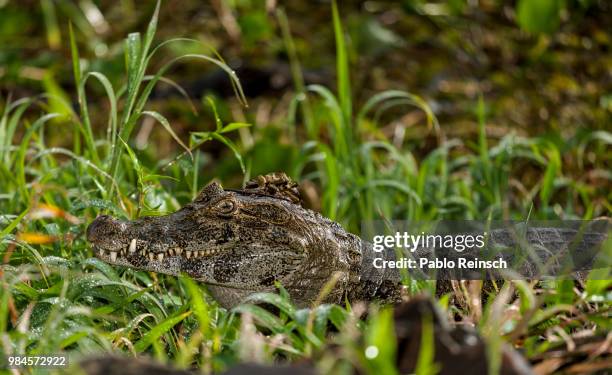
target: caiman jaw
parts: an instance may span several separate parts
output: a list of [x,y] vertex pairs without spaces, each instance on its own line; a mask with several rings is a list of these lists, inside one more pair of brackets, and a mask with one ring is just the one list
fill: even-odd
[[105,250],[104,248],[94,244],[92,246],[95,255],[100,258],[113,263],[114,264],[123,259],[128,260],[133,257],[142,257],[151,261],[157,261],[161,262],[168,256],[172,257],[174,256],[186,259],[195,259],[208,257],[219,254],[223,249],[221,248],[212,250],[186,251],[178,247],[162,252],[155,252],[146,250],[146,248],[142,250],[137,250],[140,248],[137,245],[138,241],[134,237],[131,241],[129,245],[124,247],[119,250]]
[[[154,262],[160,267],[166,259],[174,257],[189,260],[194,260],[218,255],[224,251],[226,246],[220,246],[212,241],[208,244],[200,244],[205,250],[185,249],[174,241],[166,237],[166,243],[143,239],[137,232],[149,233],[147,225],[157,218],[149,218],[145,220],[129,221],[118,220],[106,215],[101,215],[92,222],[87,230],[87,238],[91,245],[95,256],[111,264],[127,266],[142,265],[146,262],[152,267]],[[152,240],[164,237],[162,232],[158,236],[150,235]]]

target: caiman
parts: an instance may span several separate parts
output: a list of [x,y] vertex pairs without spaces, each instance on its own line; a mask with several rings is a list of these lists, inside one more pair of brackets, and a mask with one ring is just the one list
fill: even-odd
[[[241,189],[223,189],[216,181],[207,185],[193,201],[172,214],[154,217],[143,217],[133,221],[121,220],[105,215],[97,217],[87,228],[87,237],[97,257],[110,264],[173,275],[185,274],[207,285],[212,295],[223,306],[232,308],[252,293],[275,290],[275,280],[281,283],[297,306],[308,306],[319,297],[322,289],[330,280],[334,280],[333,286],[320,302],[341,303],[346,299],[394,303],[401,302],[403,291],[400,275],[397,269],[369,267],[368,263],[372,256],[371,245],[357,236],[346,231],[341,225],[309,209],[302,207],[298,186],[283,173],[274,173],[252,179]],[[539,236],[554,246],[561,244],[568,237],[554,229]],[[602,234],[583,238],[590,245],[604,240]]]

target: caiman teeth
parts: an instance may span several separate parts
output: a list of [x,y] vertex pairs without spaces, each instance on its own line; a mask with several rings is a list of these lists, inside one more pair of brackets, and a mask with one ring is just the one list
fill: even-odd
[[192,252],[188,250],[186,252],[186,258],[189,259],[191,258],[192,254]]
[[111,261],[115,262],[117,258],[117,252],[111,251],[110,254]]
[[137,240],[135,238],[131,240],[129,247],[129,252],[132,253],[136,252],[136,244]]
[[176,255],[181,255],[183,250],[180,248],[176,248],[175,251]]
[[155,257],[156,256],[152,253],[148,253],[148,256],[150,261],[154,261]]
[[164,257],[163,253],[158,253],[157,256],[157,260],[161,262],[161,260],[162,262]]
[[173,249],[171,249],[167,252],[169,252],[170,256],[174,256],[175,253]]

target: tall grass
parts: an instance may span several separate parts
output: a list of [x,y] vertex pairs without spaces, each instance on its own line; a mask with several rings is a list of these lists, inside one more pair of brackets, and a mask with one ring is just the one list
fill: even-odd
[[[322,100],[308,102],[317,108],[319,121],[328,130],[309,137],[313,143],[307,143],[303,150],[308,156],[297,170],[306,178],[318,179],[323,188],[323,210],[328,217],[342,220],[352,231],[358,231],[360,222],[384,218],[412,220],[451,219],[519,219],[527,216],[536,204],[538,209],[532,212],[534,219],[588,219],[609,213],[610,203],[606,200],[595,202],[593,198],[594,188],[588,193],[583,181],[571,179],[564,175],[563,159],[570,166],[584,172],[582,164],[574,165],[573,161],[587,143],[595,137],[599,140],[598,150],[604,150],[610,143],[608,132],[595,132],[587,136],[578,130],[572,139],[551,139],[547,136],[528,138],[509,133],[491,145],[487,133],[486,102],[481,96],[474,108],[477,130],[477,140],[446,139],[433,112],[424,99],[410,92],[391,90],[378,93],[366,101],[360,108],[354,109],[349,86],[349,71],[346,48],[339,19],[335,17],[338,78],[336,93],[325,87],[314,85],[307,89]],[[424,131],[429,131],[440,145],[419,161],[410,148],[396,146],[378,132],[376,120],[386,111],[400,106],[417,108],[425,114]],[[593,169],[609,177],[604,165],[610,161],[609,153],[602,152]],[[537,177],[534,186],[526,186],[518,174],[524,169],[531,170]]]

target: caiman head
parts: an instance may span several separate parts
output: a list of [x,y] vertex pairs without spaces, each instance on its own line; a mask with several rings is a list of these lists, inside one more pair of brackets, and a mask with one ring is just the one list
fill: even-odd
[[271,174],[252,180],[241,190],[224,190],[219,184],[214,182],[206,186],[194,200],[177,211],[167,216],[145,217],[130,221],[118,219],[104,215],[97,218],[87,227],[87,237],[96,256],[109,264],[174,275],[185,274],[208,285],[215,298],[223,305],[231,307],[253,292],[274,290],[274,281],[279,281],[290,293],[297,305],[305,305],[315,299],[319,290],[336,270],[348,275],[349,261],[346,255],[347,240],[355,241],[354,236],[346,234],[339,225],[301,206],[297,186],[283,174]]

